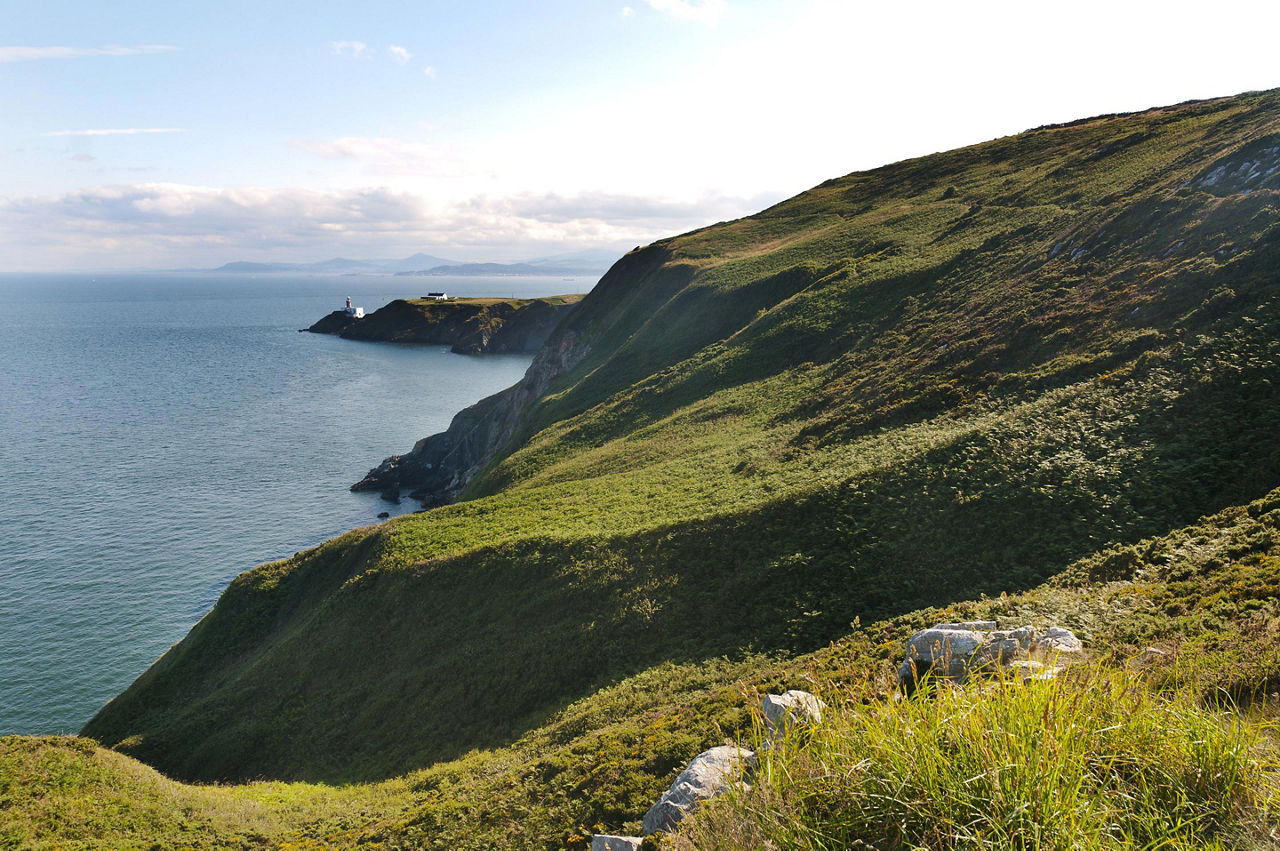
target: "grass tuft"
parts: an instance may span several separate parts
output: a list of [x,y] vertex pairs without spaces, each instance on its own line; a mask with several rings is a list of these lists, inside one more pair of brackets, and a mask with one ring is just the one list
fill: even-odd
[[1267,815],[1275,812],[1278,789],[1270,724],[1201,708],[1190,691],[1158,692],[1137,675],[1089,666],[1052,681],[1028,683],[1005,677],[958,688],[939,686],[909,700],[866,700],[853,689],[837,699],[822,725],[790,735],[762,753],[752,787],[705,807],[686,827],[676,847],[835,849],[855,847],[956,849],[965,848],[1219,848],[1267,845]]

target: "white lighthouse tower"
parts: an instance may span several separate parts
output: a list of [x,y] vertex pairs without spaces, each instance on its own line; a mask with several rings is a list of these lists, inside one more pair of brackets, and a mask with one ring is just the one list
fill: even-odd
[[359,307],[353,306],[351,297],[349,295],[346,299],[345,313],[347,316],[359,319],[364,317],[364,311],[363,307]]

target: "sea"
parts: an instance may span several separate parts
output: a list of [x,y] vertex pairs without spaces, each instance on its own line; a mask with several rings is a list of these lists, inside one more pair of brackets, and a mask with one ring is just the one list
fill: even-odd
[[0,665],[0,735],[73,733],[187,632],[210,609],[232,578],[260,563],[286,557],[352,528],[379,522],[377,514],[418,510],[410,499],[396,506],[372,493],[351,493],[347,488],[388,455],[407,451],[419,438],[445,429],[455,412],[519,380],[532,358],[522,355],[456,355],[441,347],[359,342],[299,331],[351,299],[369,312],[394,299],[441,289],[455,295],[528,297],[588,291],[595,278],[509,277],[424,278],[193,273],[94,275],[0,275]]

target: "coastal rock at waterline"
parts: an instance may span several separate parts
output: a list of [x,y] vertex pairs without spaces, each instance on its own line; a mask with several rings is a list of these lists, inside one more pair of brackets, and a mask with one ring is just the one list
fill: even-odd
[[643,843],[643,837],[638,837],[596,834],[592,840],[591,851],[639,851]]
[[762,711],[769,734],[784,733],[795,727],[821,723],[822,713],[825,703],[815,695],[802,690],[789,690],[781,695],[769,694],[762,699]]
[[390,516],[390,512],[384,511],[377,514],[377,519],[388,519]]
[[710,749],[697,756],[646,814],[643,820],[644,835],[672,831],[683,818],[703,801],[711,798],[723,791],[744,766],[754,764],[755,752],[734,746],[727,745]]

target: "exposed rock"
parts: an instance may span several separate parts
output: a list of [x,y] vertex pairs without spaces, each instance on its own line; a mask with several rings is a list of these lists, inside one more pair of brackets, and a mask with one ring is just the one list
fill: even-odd
[[697,756],[646,814],[643,820],[644,835],[672,831],[683,818],[703,801],[711,798],[723,791],[741,771],[743,767],[754,763],[755,755],[753,751],[727,745],[711,749]]
[[1070,630],[1055,626],[1048,629],[1033,642],[1029,652],[1035,659],[1048,660],[1058,659],[1062,656],[1080,654],[1083,650],[1083,644]]
[[592,837],[591,851],[639,851],[643,843],[643,837],[635,837],[597,834]]
[[1040,662],[1028,660],[1018,660],[1009,665],[1009,675],[1011,679],[1020,679],[1024,684],[1035,681],[1055,679],[1063,668],[1053,666],[1047,666]]
[[963,676],[967,669],[970,658],[985,641],[983,632],[948,624],[918,632],[907,641],[907,659],[914,664],[916,678],[932,671],[938,675],[956,678]]
[[[1058,668],[1046,669],[1043,660],[1064,664],[1083,653],[1083,644],[1070,630],[1055,626],[1041,632],[1028,625],[1009,630],[996,630],[994,620],[942,624],[916,633],[907,641],[906,658],[898,670],[899,683],[905,693],[912,693],[921,677],[931,674],[943,682],[960,682],[972,671],[995,666],[1020,666],[1014,674],[1029,679],[1050,679],[1057,675]],[[1036,669],[1023,667],[1034,657]]]
[[1149,667],[1158,663],[1166,659],[1168,655],[1165,651],[1152,647],[1147,647],[1140,653],[1128,660],[1127,666],[1132,669],[1137,669]]
[[332,334],[339,335],[354,324],[360,321],[355,317],[346,313],[344,309],[339,309],[332,312],[304,330],[314,333]]
[[451,299],[444,301],[429,299],[397,299],[359,320],[337,310],[306,329],[313,332],[336,334],[346,339],[450,346],[453,352],[463,354],[492,353],[535,353],[547,340],[561,319],[583,296],[575,294],[537,299]]
[[384,511],[377,514],[377,519],[386,519],[390,517],[390,512]]
[[[553,381],[579,364],[590,353],[593,341],[602,334],[609,333],[620,314],[615,311],[629,304],[629,299],[641,297],[635,282],[661,267],[669,258],[668,250],[656,244],[627,254],[606,274],[588,296],[556,326],[520,382],[458,413],[447,430],[420,440],[408,454],[389,457],[350,489],[355,490],[379,490],[391,484],[409,489],[426,506],[444,505],[457,499],[466,485],[513,437],[525,408],[540,398]],[[675,275],[665,283],[673,289],[688,283]],[[692,266],[686,274],[693,276]]]
[[803,690],[789,690],[780,695],[768,694],[762,700],[762,709],[767,729],[770,734],[785,733],[795,727],[821,723],[822,713],[825,703],[816,696]]

